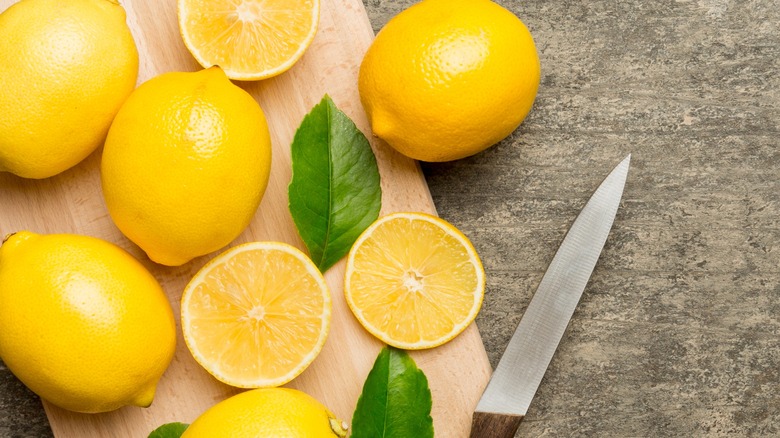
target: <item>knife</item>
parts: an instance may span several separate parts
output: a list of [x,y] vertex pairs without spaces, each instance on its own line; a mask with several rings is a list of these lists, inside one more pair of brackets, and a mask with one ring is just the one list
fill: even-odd
[[529,305],[508,344],[473,414],[470,438],[513,438],[524,417],[597,262],[613,223],[620,202],[627,177],[631,154],[615,167],[595,191],[570,228],[543,277]]

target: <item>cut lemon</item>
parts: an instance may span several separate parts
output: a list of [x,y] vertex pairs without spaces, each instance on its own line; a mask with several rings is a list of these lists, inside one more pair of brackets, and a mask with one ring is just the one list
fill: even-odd
[[485,277],[481,260],[468,238],[451,224],[437,217],[422,213],[395,213],[380,218],[365,230],[357,240],[348,255],[345,284],[346,301],[359,322],[372,334],[387,344],[404,349],[421,349],[435,347],[452,339],[464,330],[475,318],[482,304],[485,286]]
[[328,288],[320,272],[307,256],[295,247],[279,242],[251,242],[231,248],[210,261],[194,276],[183,292],[181,307],[181,323],[185,342],[196,361],[217,379],[227,384],[243,388],[272,387],[285,384],[300,374],[315,358],[322,349],[329,329],[331,314],[331,300]]
[[178,16],[181,35],[186,46],[198,62],[206,68],[219,64],[229,78],[239,80],[259,80],[277,75],[289,69],[303,54],[314,38],[318,25],[320,4],[318,0],[178,0]]

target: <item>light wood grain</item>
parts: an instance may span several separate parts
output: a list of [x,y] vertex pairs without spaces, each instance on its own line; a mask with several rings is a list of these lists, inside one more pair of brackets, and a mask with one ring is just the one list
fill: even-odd
[[[374,35],[361,0],[323,0],[318,34],[303,58],[289,71],[279,77],[260,82],[238,84],[253,95],[265,111],[271,132],[274,151],[270,185],[252,223],[233,244],[257,240],[285,241],[304,249],[287,210],[286,188],[291,176],[289,146],[302,117],[327,93],[370,139],[379,163],[383,194],[382,214],[402,210],[436,212],[418,164],[398,154],[371,135],[356,89],[358,64]],[[151,263],[141,250],[126,239],[112,223],[101,197],[99,170],[100,150],[76,167],[56,177],[40,181],[26,180],[0,173],[0,234],[25,229],[43,233],[70,232],[100,237],[120,245],[142,261],[161,282],[177,315],[181,293],[188,280],[214,253],[173,269]],[[107,414],[89,415],[72,413],[43,402],[56,437],[144,437],[158,425],[172,421],[191,422],[209,406],[240,391],[219,383],[198,366],[189,354],[178,331],[176,356],[160,382],[154,403],[148,408],[127,407]],[[341,418],[349,421],[365,378],[382,344],[362,329],[351,314],[343,298],[343,260],[324,275],[333,294],[333,322],[325,348],[312,365],[288,386],[302,389],[322,401]],[[491,369],[475,324],[445,346],[411,354],[428,377],[433,396],[433,418],[437,437],[468,437],[471,414],[488,379]],[[139,83],[167,71],[192,71],[200,69],[184,46],[178,33],[175,0],[124,0],[129,22],[140,53]],[[15,1],[0,0],[0,11],[5,9]]]

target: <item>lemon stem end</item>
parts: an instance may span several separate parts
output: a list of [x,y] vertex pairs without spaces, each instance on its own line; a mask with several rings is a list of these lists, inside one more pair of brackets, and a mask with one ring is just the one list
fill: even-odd
[[17,233],[15,232],[14,232],[6,234],[3,238],[1,243],[0,241],[0,245],[4,244],[7,241],[15,234]]
[[149,389],[146,390],[141,393],[132,401],[132,405],[144,408],[148,408],[152,403],[154,399],[156,390],[156,386],[152,385]]
[[347,436],[347,432],[349,425],[345,422],[334,417],[329,417],[329,421],[331,429],[335,435],[342,438]]

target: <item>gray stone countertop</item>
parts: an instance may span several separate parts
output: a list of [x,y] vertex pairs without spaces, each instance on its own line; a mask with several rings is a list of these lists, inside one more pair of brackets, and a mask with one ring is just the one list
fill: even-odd
[[[476,156],[451,163],[422,165],[439,213],[467,234],[480,252],[487,271],[488,291],[477,323],[493,367],[496,363],[570,223],[603,177],[629,152],[634,155],[623,201],[607,245],[518,435],[561,437],[661,437],[780,436],[780,120],[780,9],[774,0],[583,0],[498,1],[518,15],[533,33],[542,63],[542,81],[534,108],[519,129],[503,142]],[[0,364],[0,437],[51,437],[40,402]],[[375,31],[414,0],[364,0]]]

